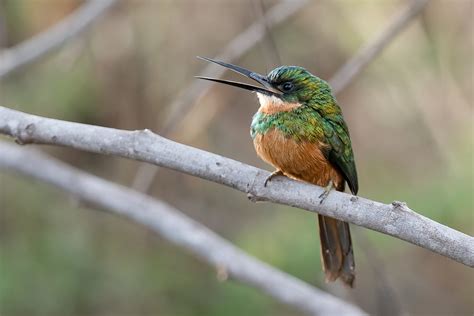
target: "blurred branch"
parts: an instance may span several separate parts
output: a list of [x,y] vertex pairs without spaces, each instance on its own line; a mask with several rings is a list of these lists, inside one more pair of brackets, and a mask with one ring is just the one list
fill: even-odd
[[396,201],[391,204],[385,204],[335,191],[331,192],[322,205],[317,197],[323,192],[323,188],[306,183],[285,179],[276,179],[267,187],[262,186],[269,172],[217,155],[168,140],[147,130],[137,131],[127,131],[44,118],[9,109],[0,106],[0,133],[12,136],[21,144],[32,143],[59,145],[92,152],[118,156],[147,162],[172,169],[228,186],[248,194],[249,199],[256,201],[264,200],[296,207],[345,221],[396,237],[437,253],[474,268],[474,238],[429,219],[411,210],[405,203]]
[[[411,0],[409,4],[396,14],[383,30],[372,40],[363,47],[333,75],[329,82],[335,95],[338,94],[351,83],[360,72],[381,53],[384,48],[421,12],[429,0]],[[215,59],[229,62],[240,57],[267,34],[274,24],[279,23],[306,5],[308,1],[301,1],[297,3],[293,1],[287,1],[273,7],[261,20],[256,22],[232,41]],[[179,124],[183,117],[206,95],[213,85],[202,81],[194,81],[189,87],[184,90],[184,94],[177,98],[171,106],[172,111],[165,124],[161,134],[168,137]],[[154,166],[148,165],[142,165],[135,176],[133,183],[133,187],[145,193],[149,189],[158,169]],[[203,76],[219,78],[225,73],[226,69],[209,63],[200,75]],[[286,10],[289,2],[291,11]],[[262,9],[263,3],[260,3],[260,12]]]
[[17,171],[24,175],[46,182],[110,212],[127,218],[150,229],[169,241],[189,251],[216,268],[219,276],[226,280],[228,276],[261,290],[281,302],[312,315],[365,315],[359,308],[307,284],[302,281],[250,256],[201,224],[193,220],[168,204],[151,198],[145,195],[78,170],[36,151],[0,142],[0,168]]
[[389,280],[390,274],[386,268],[385,260],[380,255],[373,243],[368,237],[367,230],[363,233],[355,229],[354,234],[357,240],[358,247],[365,254],[366,262],[370,268],[372,276],[371,297],[375,303],[376,311],[375,315],[393,316],[408,315],[407,311],[402,306],[396,291]]
[[410,0],[408,5],[395,15],[387,25],[373,40],[369,42],[356,53],[348,62],[343,65],[329,81],[330,84],[334,93],[337,94],[349,85],[352,81],[370,62],[374,60],[389,43],[420,13],[429,1],[430,0]]
[[260,46],[262,46],[263,54],[267,67],[267,72],[276,67],[282,65],[281,57],[278,50],[274,37],[268,24],[265,18],[265,12],[266,10],[264,0],[254,1],[256,0],[249,0],[254,9],[256,13],[256,17],[260,20],[263,25],[265,29],[265,35],[260,42],[261,42]]
[[2,50],[0,54],[0,79],[17,70],[35,61],[61,46],[67,41],[76,36],[86,29],[89,25],[117,2],[117,0],[89,0],[72,14],[53,26],[47,30],[11,48]]
[[[263,38],[266,34],[266,28],[271,28],[286,20],[305,6],[310,1],[306,0],[285,0],[269,9],[267,13],[263,16],[261,20],[257,21],[236,37],[215,57],[215,59],[230,62],[241,57]],[[198,104],[202,97],[207,94],[213,85],[203,81],[197,80],[193,80],[192,84],[185,88],[182,94],[177,97],[170,107],[172,111],[164,124],[162,134],[167,135],[173,132],[181,118],[196,104]],[[204,70],[198,75],[203,76],[219,78],[226,72],[226,69],[212,63],[208,63]]]
[[[236,37],[214,58],[218,60],[223,60],[230,62],[241,57],[266,36],[266,30],[274,27],[287,19],[303,8],[310,1],[306,0],[285,0],[269,9],[267,13],[259,20],[254,23]],[[160,130],[160,134],[169,137],[176,129],[183,118],[210,90],[214,85],[200,80],[193,80],[174,101],[170,106],[170,112],[163,125],[164,127]],[[156,166],[148,165],[142,165],[138,170],[133,181],[133,188],[143,192],[147,192],[151,185],[158,169]],[[198,75],[203,76],[219,78],[225,73],[226,69],[211,63],[208,63],[204,70]]]

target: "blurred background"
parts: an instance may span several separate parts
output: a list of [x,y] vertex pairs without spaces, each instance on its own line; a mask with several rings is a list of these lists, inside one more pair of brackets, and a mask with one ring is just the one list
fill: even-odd
[[[1,105],[43,116],[122,129],[149,129],[160,133],[172,113],[178,117],[168,138],[269,170],[255,154],[249,133],[250,120],[258,105],[254,95],[224,86],[214,86],[187,112],[171,107],[207,65],[195,55],[213,57],[278,1],[161,0],[121,1],[82,35],[40,61],[0,81]],[[47,185],[0,171],[0,315],[300,315],[256,290],[231,281],[219,283],[214,269],[133,223],[93,208]],[[358,168],[361,196],[388,203],[394,200],[406,201],[417,212],[469,235],[474,235],[473,200],[473,0],[432,0],[425,9],[338,97],[351,133]],[[162,168],[148,189],[150,194],[179,208],[251,254],[307,282],[353,302],[372,314],[451,315],[473,315],[474,274],[470,268],[405,242],[352,225],[357,269],[356,289],[348,290],[338,284],[324,284],[319,257],[319,245],[315,214],[270,203],[252,204],[241,192]],[[407,1],[315,0],[276,27],[270,28],[266,37],[233,63],[265,74],[278,64],[300,65],[327,80],[365,43],[371,40]],[[84,3],[77,0],[1,0],[0,5],[1,47],[10,47],[49,28]],[[131,187],[141,166],[138,162],[53,147],[40,148],[80,169]],[[227,73],[224,78],[241,80],[236,74]]]

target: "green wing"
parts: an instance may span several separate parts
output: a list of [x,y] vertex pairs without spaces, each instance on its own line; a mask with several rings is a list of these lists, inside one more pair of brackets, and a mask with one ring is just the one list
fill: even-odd
[[341,113],[336,114],[324,117],[324,122],[323,127],[326,141],[330,147],[325,154],[327,159],[340,170],[350,189],[353,194],[357,194],[358,190],[358,184],[357,173],[349,134],[347,126],[342,117]]

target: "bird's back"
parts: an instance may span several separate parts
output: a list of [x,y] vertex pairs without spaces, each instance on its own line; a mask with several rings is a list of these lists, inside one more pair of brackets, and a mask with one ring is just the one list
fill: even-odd
[[[251,134],[257,154],[265,161],[284,173],[288,177],[325,187],[332,182],[338,191],[344,191],[345,178],[340,169],[329,160],[329,154],[332,149],[330,140],[325,132],[325,119],[313,108],[299,106],[286,111],[271,113],[260,111],[255,114],[251,127]],[[321,258],[327,281],[333,281],[340,277],[347,285],[352,286],[354,279],[354,259],[350,232],[348,224],[329,217],[318,215],[321,246]]]

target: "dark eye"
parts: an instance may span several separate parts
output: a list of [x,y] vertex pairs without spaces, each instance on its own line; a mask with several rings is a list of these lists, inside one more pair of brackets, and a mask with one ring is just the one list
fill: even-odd
[[291,91],[294,87],[293,83],[289,82],[286,82],[281,85],[281,88],[283,92],[287,92]]

